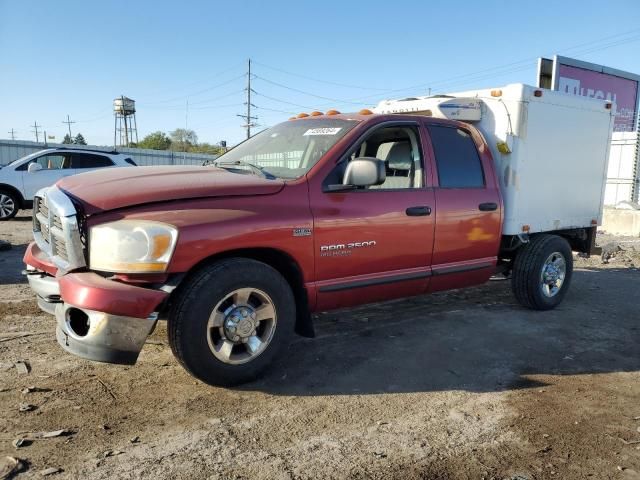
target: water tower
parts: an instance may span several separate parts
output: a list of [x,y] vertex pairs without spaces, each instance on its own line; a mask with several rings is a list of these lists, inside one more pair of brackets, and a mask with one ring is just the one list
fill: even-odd
[[114,146],[128,147],[132,142],[138,143],[137,128],[137,124],[135,114],[135,101],[123,95],[113,100],[114,115],[115,117],[114,140]]

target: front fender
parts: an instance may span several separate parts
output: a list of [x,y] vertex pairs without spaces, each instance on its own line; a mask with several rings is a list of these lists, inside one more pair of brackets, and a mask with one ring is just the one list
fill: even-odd
[[277,194],[241,197],[211,198],[161,203],[136,207],[91,217],[88,226],[121,219],[162,221],[178,227],[178,240],[167,273],[185,273],[207,258],[235,250],[261,248],[278,250],[287,254],[297,263],[302,273],[304,284],[313,281],[314,270],[313,253],[313,221],[310,209],[306,183],[290,185]]

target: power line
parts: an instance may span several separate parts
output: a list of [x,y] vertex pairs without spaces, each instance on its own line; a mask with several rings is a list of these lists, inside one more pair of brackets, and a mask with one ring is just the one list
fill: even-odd
[[204,89],[184,95],[168,99],[158,101],[150,102],[143,103],[143,102],[138,103],[139,105],[148,106],[157,104],[168,103],[178,101],[182,101],[190,97],[197,96],[212,90],[228,84],[245,76],[245,73],[236,77],[230,79],[226,81]]
[[268,65],[263,63],[254,61],[254,64],[256,64],[271,70],[277,71],[289,75],[313,81],[330,85],[363,90],[373,90],[384,91],[385,89],[371,87],[359,86],[341,83],[331,81],[323,80],[308,76],[303,75],[296,73],[290,72],[286,70]]
[[107,113],[103,113],[86,119],[76,120],[76,123],[84,123],[91,122],[105,118],[114,116],[113,115],[113,111],[110,109],[104,109],[106,110],[102,110],[102,112],[109,112]]
[[[211,75],[205,78],[191,82],[182,86],[182,89],[188,88],[192,86],[208,82],[217,78],[221,77],[227,73],[237,69],[242,66],[245,62],[238,62],[230,67],[221,71]],[[166,87],[151,92],[152,95],[156,95],[174,90],[174,87]]]
[[[253,78],[312,97],[324,99],[342,104],[359,104],[364,100],[381,96],[381,93],[396,93],[408,91],[414,91],[419,88],[437,87],[439,91],[455,86],[469,84],[469,83],[505,75],[531,68],[531,63],[539,57],[531,57],[517,61],[455,76],[431,82],[427,82],[407,87],[384,90],[380,89],[380,93],[365,96],[352,99],[344,100],[321,96],[270,80],[257,75]],[[573,51],[575,55],[582,55],[599,51],[616,46],[637,41],[640,36],[628,36],[640,32],[640,28],[601,38],[560,50],[562,52],[569,52]],[[332,82],[325,82],[264,64],[259,62],[254,62],[264,67],[302,78],[345,87],[356,86]],[[314,109],[310,107],[260,93],[261,92],[253,92],[257,95],[272,100],[276,102],[308,109]],[[292,113],[282,110],[281,113]]]
[[213,101],[218,100],[239,94],[245,91],[246,90],[242,89],[240,90],[236,90],[227,94],[215,97],[210,98],[196,102],[190,102],[190,105],[199,105],[207,103]]
[[72,138],[71,128],[71,124],[75,124],[76,122],[70,120],[70,116],[67,114],[67,119],[66,121],[62,121],[62,123],[67,124],[68,128],[69,139],[70,138]]
[[[530,63],[537,60],[538,57],[531,57],[506,64],[463,74],[451,77],[437,81],[427,82],[407,87],[386,90],[385,94],[409,91],[414,91],[420,88],[432,87],[435,85],[449,85],[451,81],[465,79],[470,77],[476,80],[475,76],[481,74],[507,69],[506,71],[493,74],[488,76],[501,75],[529,68]],[[570,47],[559,50],[561,52],[567,52],[579,49],[585,46],[595,44],[618,37],[622,37],[639,32],[640,29],[635,29],[626,32],[601,38]],[[575,55],[590,53],[637,40],[637,37],[632,37],[625,39],[621,39],[613,44],[611,43],[591,48],[585,51],[579,51],[572,54]],[[378,94],[373,94],[353,99],[354,100],[363,100],[381,96]],[[488,78],[484,74],[480,79]],[[519,67],[512,69],[509,67],[514,67],[519,65]],[[460,84],[460,82],[455,83]]]
[[38,129],[42,127],[42,125],[38,125],[36,120],[35,122],[34,120],[34,124],[31,126],[35,129],[31,131],[34,132],[36,137],[36,142],[39,142],[39,134]]
[[204,110],[220,108],[236,107],[245,105],[244,101],[243,103],[224,104],[210,105],[198,107],[191,107],[192,103],[189,103],[191,111],[192,110]]
[[11,136],[11,140],[15,140],[15,133],[16,133],[14,129],[12,127],[11,130],[8,132]]
[[281,103],[299,107],[305,109],[314,110],[317,108],[303,105],[292,102],[274,97],[266,95],[257,91],[254,91],[254,94],[261,97],[267,98],[267,99]]
[[318,95],[308,92],[292,87],[276,82],[266,79],[266,78],[255,75],[255,78],[276,86],[283,88],[300,93],[306,95],[317,98],[334,102],[342,103],[346,103],[360,105],[360,103],[352,102],[348,100],[341,99],[337,99],[329,97]]
[[[472,76],[457,82],[449,83],[437,82],[441,84],[438,91],[442,91],[446,88],[449,89],[453,86],[460,85],[465,85],[474,82],[508,74],[519,71],[525,70],[531,68],[531,64],[491,73],[478,76]],[[637,41],[640,40],[640,35],[638,36],[632,37],[622,40],[579,51],[572,55],[584,55],[616,46]],[[530,62],[534,60],[531,58]]]
[[254,107],[261,110],[271,111],[272,112],[283,113],[288,114],[295,115],[299,112],[296,112],[288,111],[277,109],[270,108],[259,106]]
[[640,32],[640,28],[636,28],[628,31],[605,37],[602,37],[598,39],[587,42],[571,47],[566,48],[561,50],[564,52],[577,49],[593,44],[619,37],[623,37],[627,35],[634,34]]

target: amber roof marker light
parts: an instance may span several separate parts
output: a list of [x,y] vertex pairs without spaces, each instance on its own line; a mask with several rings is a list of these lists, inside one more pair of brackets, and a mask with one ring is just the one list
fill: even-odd
[[323,115],[323,113],[319,111],[314,111],[310,113],[310,116],[314,117],[315,116],[319,116]]
[[339,115],[340,113],[339,111],[334,109],[331,109],[326,112],[326,115]]
[[370,110],[365,108],[366,109],[362,109],[357,113],[360,115],[371,115],[374,113]]
[[304,118],[309,117],[309,114],[302,112],[297,115],[297,118]]

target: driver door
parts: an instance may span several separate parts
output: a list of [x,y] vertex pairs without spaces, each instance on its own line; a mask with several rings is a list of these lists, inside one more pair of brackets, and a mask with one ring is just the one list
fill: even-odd
[[313,188],[311,192],[311,204],[314,223],[314,250],[318,309],[329,309],[425,293],[428,287],[433,243],[435,214],[434,191],[426,182],[422,129],[417,122],[394,122],[389,126],[374,127],[359,140],[325,180],[324,185],[340,183],[347,163],[357,157],[376,157],[385,162],[386,179],[383,184],[350,191],[331,192],[324,188]]
[[35,194],[40,189],[54,184],[60,179],[66,176],[72,175],[74,171],[70,168],[71,158],[71,154],[67,153],[58,153],[57,152],[43,155],[32,160],[29,164],[34,163],[38,163],[43,169],[31,172],[28,171],[28,164],[24,164],[21,168],[23,167],[22,175],[24,191],[26,200],[32,200]]

